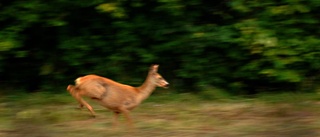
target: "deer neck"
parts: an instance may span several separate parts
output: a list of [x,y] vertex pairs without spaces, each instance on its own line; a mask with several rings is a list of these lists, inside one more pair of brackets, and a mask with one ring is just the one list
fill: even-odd
[[137,87],[138,91],[139,91],[138,100],[140,102],[141,102],[150,96],[151,93],[155,90],[156,86],[153,82],[152,84],[152,82],[149,74],[143,84],[139,87]]

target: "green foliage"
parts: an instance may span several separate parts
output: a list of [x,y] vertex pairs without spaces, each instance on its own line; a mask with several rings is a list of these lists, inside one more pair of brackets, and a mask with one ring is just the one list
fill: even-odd
[[199,94],[199,97],[200,95],[201,99],[206,100],[224,100],[231,99],[232,97],[229,93],[222,89],[220,89],[212,87],[206,87],[206,88],[202,90]]
[[[5,85],[18,85],[31,90],[47,87],[65,86],[78,76],[93,73],[105,76],[126,83],[136,85],[142,82],[149,65],[158,62],[161,66],[160,72],[177,88],[196,93],[200,88],[213,86],[235,94],[248,94],[269,91],[286,90],[290,91],[295,90],[313,89],[318,83],[320,63],[319,35],[316,29],[319,25],[317,10],[320,4],[317,0],[303,1],[289,0],[273,1],[275,0],[257,1],[234,0],[230,1],[170,0],[145,1],[137,0],[107,1],[103,0],[85,1],[68,1],[64,0],[52,1],[31,0],[23,1],[14,0],[9,2],[2,2],[0,8],[0,76]],[[215,94],[208,91],[204,94]]]

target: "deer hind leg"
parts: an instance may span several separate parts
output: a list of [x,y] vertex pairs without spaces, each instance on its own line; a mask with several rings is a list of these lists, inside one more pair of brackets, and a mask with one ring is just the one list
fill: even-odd
[[74,94],[75,99],[79,102],[80,106],[81,109],[84,105],[87,109],[88,109],[93,117],[95,117],[96,116],[94,111],[92,107],[81,97],[81,94],[80,96],[77,92],[76,94]]
[[77,100],[79,104],[79,109],[82,109],[84,105],[82,104],[81,103],[77,98],[76,97],[77,92],[77,88],[73,85],[68,85],[67,90],[76,100],[77,99]]
[[82,98],[80,94],[81,92],[81,90],[80,90],[76,87],[73,85],[68,85],[67,89],[72,96],[79,102],[79,107],[80,109],[84,107],[82,106],[86,106],[86,107],[90,112],[93,117],[95,117],[95,113],[92,107]]

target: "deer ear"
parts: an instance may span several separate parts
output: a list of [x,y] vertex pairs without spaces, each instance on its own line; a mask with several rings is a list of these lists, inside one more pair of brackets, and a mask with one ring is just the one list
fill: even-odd
[[156,64],[154,66],[153,64],[153,69],[156,73],[158,70],[159,66],[160,65]]
[[156,65],[152,65],[150,68],[150,71],[156,73],[158,70],[159,65],[155,64]]

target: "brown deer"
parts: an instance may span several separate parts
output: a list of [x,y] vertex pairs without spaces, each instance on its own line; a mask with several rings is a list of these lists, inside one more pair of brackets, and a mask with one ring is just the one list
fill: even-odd
[[97,101],[101,105],[109,109],[114,112],[114,120],[113,125],[116,126],[118,125],[118,118],[120,113],[124,114],[127,121],[128,126],[132,127],[132,121],[129,112],[136,107],[144,100],[149,97],[152,92],[158,87],[168,88],[169,84],[158,72],[157,73],[159,65],[151,65],[149,72],[145,81],[142,85],[138,87],[134,87],[116,82],[110,79],[103,77],[95,75],[88,75],[81,77],[77,78],[75,82],[75,86],[73,85],[68,85],[67,89],[74,98],[80,103],[80,107],[84,106],[90,111],[92,116],[95,116],[95,113],[93,109],[82,97],[83,96],[88,97]]

